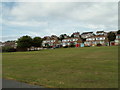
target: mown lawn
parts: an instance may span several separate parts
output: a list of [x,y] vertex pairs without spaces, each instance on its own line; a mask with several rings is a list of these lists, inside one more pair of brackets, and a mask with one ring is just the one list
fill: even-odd
[[113,46],[109,47],[94,47],[74,48],[63,48],[50,50],[46,50],[27,52],[17,52],[7,53],[3,53],[3,78],[13,79],[18,81],[27,82],[27,83],[41,85],[45,87],[56,88],[117,88],[118,86],[118,47],[116,46]]

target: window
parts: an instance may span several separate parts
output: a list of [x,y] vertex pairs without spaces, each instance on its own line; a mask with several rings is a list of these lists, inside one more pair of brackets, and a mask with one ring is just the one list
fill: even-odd
[[92,38],[89,38],[89,40],[92,40]]
[[103,40],[105,40],[105,37],[103,37]]
[[102,40],[102,37],[98,38],[101,40]]
[[92,38],[92,40],[95,40],[95,38]]
[[89,38],[85,39],[88,40],[89,40]]
[[62,40],[65,41],[67,40]]
[[74,42],[74,44],[77,44],[77,42]]
[[46,43],[46,41],[43,41],[43,43]]
[[116,36],[116,39],[118,39],[118,36]]
[[119,39],[120,37],[120,36],[116,36],[116,39]]
[[67,43],[67,45],[70,45],[70,43]]
[[116,40],[114,41],[117,43],[120,41]]
[[98,38],[97,36],[96,40],[100,40],[99,36]]

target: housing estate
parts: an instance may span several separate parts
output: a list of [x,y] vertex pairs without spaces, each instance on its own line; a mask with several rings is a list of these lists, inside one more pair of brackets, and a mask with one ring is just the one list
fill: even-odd
[[[43,40],[42,46],[45,47],[49,47],[47,46],[53,47],[59,45],[63,47],[67,47],[66,46],[70,47],[72,45],[76,47],[91,46],[95,46],[99,44],[103,46],[108,46],[109,44],[108,39],[107,36],[108,33],[103,31],[97,31],[95,35],[93,32],[83,32],[80,36],[80,33],[78,32],[73,33],[71,36],[72,37],[68,37],[65,33],[66,37],[64,39],[60,40],[56,37],[58,36],[55,36],[53,34],[53,36],[49,37],[44,37],[47,39]],[[120,43],[120,34],[117,34],[115,31],[114,33],[116,34],[116,38],[114,42],[113,40],[110,44],[113,45],[119,45]],[[85,41],[82,40],[85,39]],[[52,37],[54,36],[54,38]]]
[[[57,48],[62,47],[77,47],[92,46],[98,46],[96,45],[108,46],[109,44],[108,37],[107,39],[108,34],[107,32],[101,31],[97,31],[95,35],[93,32],[83,32],[80,36],[80,33],[79,32],[75,32],[70,36],[69,36],[65,34],[60,35],[60,37],[58,37],[55,35],[50,36],[46,36],[41,40],[43,40],[42,42],[42,46],[40,47],[35,47],[33,46],[29,48],[27,48],[28,52],[30,50],[40,50],[44,48],[55,48],[59,47]],[[8,41],[3,43],[1,42],[0,41],[0,46],[3,47],[11,47],[15,48],[17,47],[17,43],[14,41]],[[117,32],[114,32],[116,36],[116,39],[115,40],[110,42],[110,45],[120,45],[120,34],[117,34]]]

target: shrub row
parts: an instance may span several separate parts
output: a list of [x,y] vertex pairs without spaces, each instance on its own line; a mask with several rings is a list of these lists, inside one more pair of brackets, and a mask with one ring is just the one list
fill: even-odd
[[12,47],[2,47],[2,52],[17,52],[15,51],[17,50]]

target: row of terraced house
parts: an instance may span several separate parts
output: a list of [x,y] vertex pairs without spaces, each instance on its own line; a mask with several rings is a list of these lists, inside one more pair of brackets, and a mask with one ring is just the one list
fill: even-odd
[[[109,46],[108,38],[107,37],[108,33],[103,31],[97,31],[95,35],[93,32],[85,32],[81,34],[78,32],[73,33],[71,36],[72,37],[70,37],[66,35],[64,35],[64,39],[61,39],[56,36],[57,35],[48,36],[44,37],[42,43],[42,47],[33,47],[27,49],[29,50],[39,50],[45,48],[49,48],[47,47],[52,48],[67,47],[72,47],[70,46],[74,47],[78,47],[93,46],[97,46],[99,44],[103,46]],[[16,49],[17,45],[18,44],[14,41],[12,42],[3,42],[5,43],[0,42],[0,47],[4,47],[4,46],[8,47],[6,46],[12,47]],[[109,43],[112,45],[120,45],[120,34],[117,34],[117,32],[118,31],[114,32],[116,35],[116,39],[113,41]]]
[[[108,41],[107,34],[109,33],[102,31],[97,31],[95,35],[93,32],[85,32],[80,35],[80,33],[78,32],[73,33],[72,36],[74,37],[69,37],[65,36],[64,39],[60,40],[59,40],[57,36],[53,35],[51,37],[49,36],[43,37],[45,38],[42,43],[42,45],[44,48],[47,47],[53,47],[51,48],[58,47],[66,47],[66,46],[68,47],[72,45],[74,45],[76,47],[92,46],[97,46],[95,45],[100,44],[103,46],[108,46],[109,42]],[[120,34],[117,34],[115,31],[114,33],[116,34],[116,38],[114,42],[113,40],[111,43],[111,45],[119,45],[120,43]],[[84,39],[85,41],[82,40]]]

